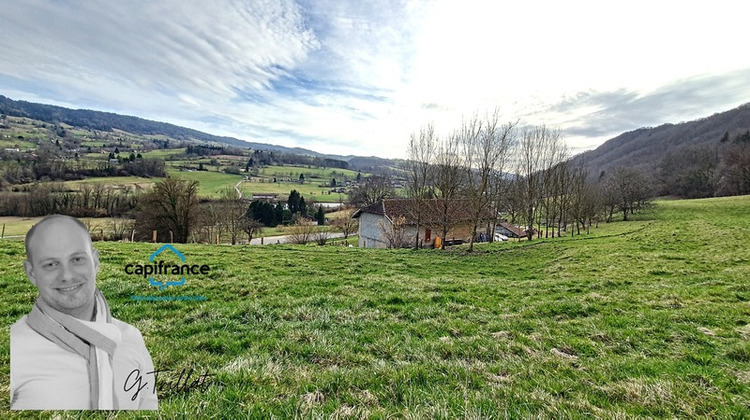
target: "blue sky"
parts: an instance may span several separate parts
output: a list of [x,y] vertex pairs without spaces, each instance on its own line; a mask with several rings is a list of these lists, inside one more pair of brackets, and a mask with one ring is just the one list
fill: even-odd
[[614,2],[398,1],[203,1],[175,0],[122,2],[26,0],[4,3],[0,11],[0,94],[18,99],[134,115],[252,141],[309,148],[323,153],[404,157],[409,134],[432,122],[441,136],[458,127],[462,118],[499,108],[505,120],[560,128],[573,153],[590,149],[626,130],[699,118],[750,102],[750,57],[746,52],[746,21],[750,7],[737,1],[689,2]]

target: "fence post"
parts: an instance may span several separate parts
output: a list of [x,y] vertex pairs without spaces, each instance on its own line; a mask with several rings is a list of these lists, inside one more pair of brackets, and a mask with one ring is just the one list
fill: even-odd
[[157,232],[158,231],[154,230],[152,232],[152,242],[155,243],[156,243],[157,237]]

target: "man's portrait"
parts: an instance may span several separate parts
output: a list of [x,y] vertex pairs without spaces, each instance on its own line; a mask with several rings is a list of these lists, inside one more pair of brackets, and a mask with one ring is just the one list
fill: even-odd
[[141,376],[154,370],[152,361],[140,332],[132,326],[113,317],[106,299],[96,286],[96,279],[99,269],[99,253],[93,246],[88,230],[79,220],[69,216],[53,215],[44,218],[31,228],[25,237],[26,259],[23,266],[28,279],[39,291],[31,311],[12,325],[10,333],[10,362],[11,410],[54,410],[157,410],[158,400],[151,383],[134,397],[123,389],[128,377],[136,368]]

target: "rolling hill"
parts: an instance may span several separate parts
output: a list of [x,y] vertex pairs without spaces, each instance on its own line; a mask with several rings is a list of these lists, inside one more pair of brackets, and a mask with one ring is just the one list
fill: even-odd
[[656,127],[642,128],[622,134],[607,141],[597,148],[578,155],[573,158],[574,163],[584,163],[592,176],[597,176],[603,171],[607,171],[618,166],[632,166],[650,173],[658,166],[664,157],[682,147],[691,146],[705,146],[718,144],[726,132],[731,137],[750,129],[750,102],[737,108],[693,121],[675,124],[666,124]]
[[213,135],[196,130],[162,122],[154,121],[132,116],[128,116],[107,112],[82,109],[71,109],[63,107],[11,99],[0,94],[0,114],[18,117],[24,117],[55,124],[63,123],[75,127],[111,132],[115,129],[139,135],[164,135],[180,141],[192,141],[213,142],[237,147],[335,159],[349,162],[350,168],[359,169],[369,172],[380,172],[398,165],[395,160],[372,157],[327,155],[309,149],[298,147],[287,147],[265,143],[251,142],[231,137]]

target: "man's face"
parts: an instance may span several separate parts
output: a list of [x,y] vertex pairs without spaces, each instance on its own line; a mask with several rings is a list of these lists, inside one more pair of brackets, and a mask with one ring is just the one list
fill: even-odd
[[32,283],[37,286],[41,298],[50,306],[59,311],[78,318],[89,320],[93,312],[96,275],[99,267],[98,252],[92,248],[89,235],[73,222],[63,219],[48,220],[37,229],[31,239],[29,260],[24,263],[27,275]]

